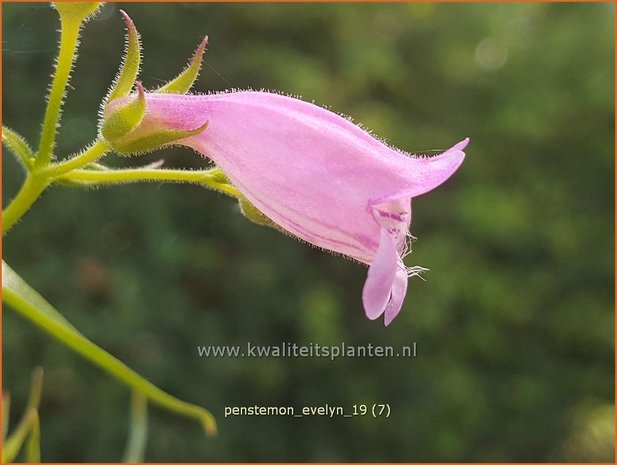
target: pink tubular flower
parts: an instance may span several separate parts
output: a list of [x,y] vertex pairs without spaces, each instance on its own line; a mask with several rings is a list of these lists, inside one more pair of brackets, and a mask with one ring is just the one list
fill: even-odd
[[[293,235],[321,248],[342,254],[369,265],[368,276],[363,289],[363,304],[368,319],[375,319],[383,315],[387,326],[399,312],[406,293],[408,276],[416,275],[424,269],[419,267],[407,268],[401,260],[408,250],[407,241],[411,219],[411,199],[435,188],[448,179],[462,163],[468,138],[438,156],[428,158],[412,156],[389,147],[346,119],[318,106],[293,98],[271,93],[247,91],[209,95],[178,95],[159,93],[145,93],[145,113],[139,126],[127,138],[137,138],[156,131],[173,131],[193,130],[208,123],[204,131],[173,143],[190,147],[212,160],[247,199],[276,224]],[[108,111],[126,102],[125,98],[111,103]]]

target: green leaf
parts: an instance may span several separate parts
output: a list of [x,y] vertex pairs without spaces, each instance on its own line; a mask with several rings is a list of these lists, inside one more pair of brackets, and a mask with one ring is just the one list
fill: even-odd
[[2,127],[2,142],[17,158],[26,169],[32,168],[34,161],[34,153],[24,138],[16,132],[8,127]]
[[200,44],[194,54],[191,60],[185,69],[175,78],[157,89],[156,92],[167,93],[185,94],[191,88],[198,76],[202,63],[204,53],[207,45],[208,37],[206,36]]
[[7,440],[4,442],[2,450],[2,463],[6,463],[14,461],[21,449],[31,430],[38,410],[32,409],[26,411],[19,425],[12,434],[8,436]]
[[125,52],[121,68],[108,95],[105,100],[106,103],[116,98],[128,95],[133,87],[139,72],[141,60],[141,47],[139,34],[132,20],[125,11],[119,10],[126,24],[127,33],[126,37]]
[[41,296],[33,289],[3,261],[2,266],[2,300],[24,317],[94,364],[98,366],[118,380],[144,395],[153,403],[174,413],[196,419],[201,422],[207,434],[216,434],[216,421],[209,411],[199,406],[182,401],[165,392],[148,381],[123,363],[89,340],[65,319]]
[[2,455],[2,462],[4,463],[13,461],[21,449],[24,442],[29,435],[37,433],[32,431],[38,424],[38,410],[40,403],[42,388],[43,372],[42,368],[38,367],[32,372],[31,389],[27,406],[24,415],[12,434],[8,436],[7,440],[3,442]]
[[32,425],[26,446],[26,461],[29,463],[41,463],[40,438],[40,421],[38,411],[34,410]]
[[60,323],[69,327],[75,330],[75,328],[52,306],[42,297],[25,283],[18,274],[3,261],[2,264],[2,288],[5,289],[12,290],[17,293],[30,303],[34,307],[49,317],[54,319]]

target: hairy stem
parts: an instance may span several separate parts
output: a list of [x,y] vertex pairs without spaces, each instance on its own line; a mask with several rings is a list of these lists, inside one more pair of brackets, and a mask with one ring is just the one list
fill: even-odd
[[97,160],[107,153],[110,148],[107,143],[98,138],[95,142],[78,154],[67,159],[67,160],[57,163],[52,164],[41,172],[47,177],[56,177],[64,174],[76,169],[81,168]]
[[80,182],[86,185],[106,185],[152,181],[186,183],[195,183],[218,191],[234,197],[239,196],[239,191],[233,186],[229,184],[221,182],[220,176],[208,170],[204,171],[136,168],[134,169],[108,170],[104,171],[84,170],[74,170],[59,178],[60,179],[69,181]]
[[6,145],[9,149],[9,151],[13,153],[24,167],[28,170],[32,167],[34,159],[34,155],[26,140],[15,131],[3,125],[2,130],[2,143]]
[[60,117],[61,109],[74,60],[76,56],[78,45],[78,40],[81,22],[68,19],[61,21],[61,31],[60,48],[55,72],[49,96],[43,124],[40,142],[35,166],[40,167],[45,166],[51,161],[55,142],[56,131]]
[[19,220],[38,198],[49,184],[49,180],[40,177],[32,174],[28,174],[24,183],[18,193],[12,200],[2,214],[2,226],[3,234],[6,234]]

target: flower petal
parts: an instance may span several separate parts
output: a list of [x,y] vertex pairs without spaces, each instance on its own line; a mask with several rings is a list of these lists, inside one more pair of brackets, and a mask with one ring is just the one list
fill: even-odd
[[398,253],[403,255],[406,245],[406,239],[411,223],[411,198],[400,198],[377,205],[372,205],[372,201],[369,201],[369,208],[375,220],[381,228],[387,229],[393,237],[394,242]]
[[[208,95],[185,95],[146,93],[147,110],[141,130],[133,133],[133,138],[163,127],[179,130],[194,129],[209,120],[208,130],[180,142],[212,160],[228,177],[231,183],[260,211],[285,231],[318,247],[339,253],[367,264],[372,262],[379,244],[380,228],[368,207],[386,205],[392,200],[406,200],[435,188],[455,172],[464,155],[459,144],[443,155],[431,158],[414,157],[389,147],[359,127],[330,111],[300,100],[272,93],[247,91]],[[396,215],[408,209],[387,205],[385,210]],[[397,227],[402,232],[397,243],[402,249],[407,228]]]
[[398,260],[396,273],[391,290],[391,298],[385,310],[385,315],[384,322],[387,327],[390,324],[400,311],[407,291],[408,277],[406,269],[400,257]]
[[363,303],[366,314],[369,319],[373,320],[382,315],[387,306],[391,296],[391,290],[394,282],[397,269],[397,262],[399,259],[394,239],[387,229],[382,227],[380,233],[380,240],[377,252],[369,268],[367,278],[363,290]]
[[463,150],[467,145],[470,139],[466,138],[441,154],[436,156],[425,158],[415,158],[406,175],[407,183],[407,187],[396,192],[382,197],[375,198],[371,200],[371,205],[376,205],[403,198],[413,198],[424,194],[438,187],[452,176],[460,166],[464,160],[465,156]]

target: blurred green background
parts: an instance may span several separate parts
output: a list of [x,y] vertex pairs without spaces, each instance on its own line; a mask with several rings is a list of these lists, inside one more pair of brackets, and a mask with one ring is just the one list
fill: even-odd
[[[364,318],[360,296],[367,268],[306,246],[277,232],[248,222],[231,199],[193,186],[147,184],[95,190],[51,188],[4,240],[4,259],[85,334],[170,393],[211,409],[221,423],[218,438],[206,439],[197,423],[151,407],[147,461],[614,461],[614,333],[614,4],[110,4],[86,27],[58,142],[58,156],[66,156],[95,138],[99,104],[118,69],[124,38],[118,7],[127,10],[142,34],[144,53],[142,80],[151,89],[179,72],[204,33],[211,38],[197,92],[237,88],[270,89],[303,97],[347,115],[396,146],[417,154],[445,148],[469,135],[468,157],[460,171],[442,188],[414,201],[414,253],[405,261],[430,268],[426,282],[413,278],[402,313],[389,328]],[[129,391],[7,309],[3,313],[3,387],[13,395],[13,423],[24,406],[31,368],[40,364],[47,370],[41,410],[44,461],[117,461],[121,456],[128,429]],[[3,4],[3,121],[36,144],[57,40],[57,14],[46,4]],[[417,359],[199,359],[197,344],[247,344],[297,343],[402,345],[417,341]],[[252,417],[222,418],[225,405],[350,405],[388,402],[393,410],[390,419]],[[108,164],[127,166],[164,158],[168,166],[197,168],[207,164],[189,150],[175,149],[125,161],[109,155]],[[22,172],[7,152],[3,158],[3,196],[5,206],[20,185]]]

